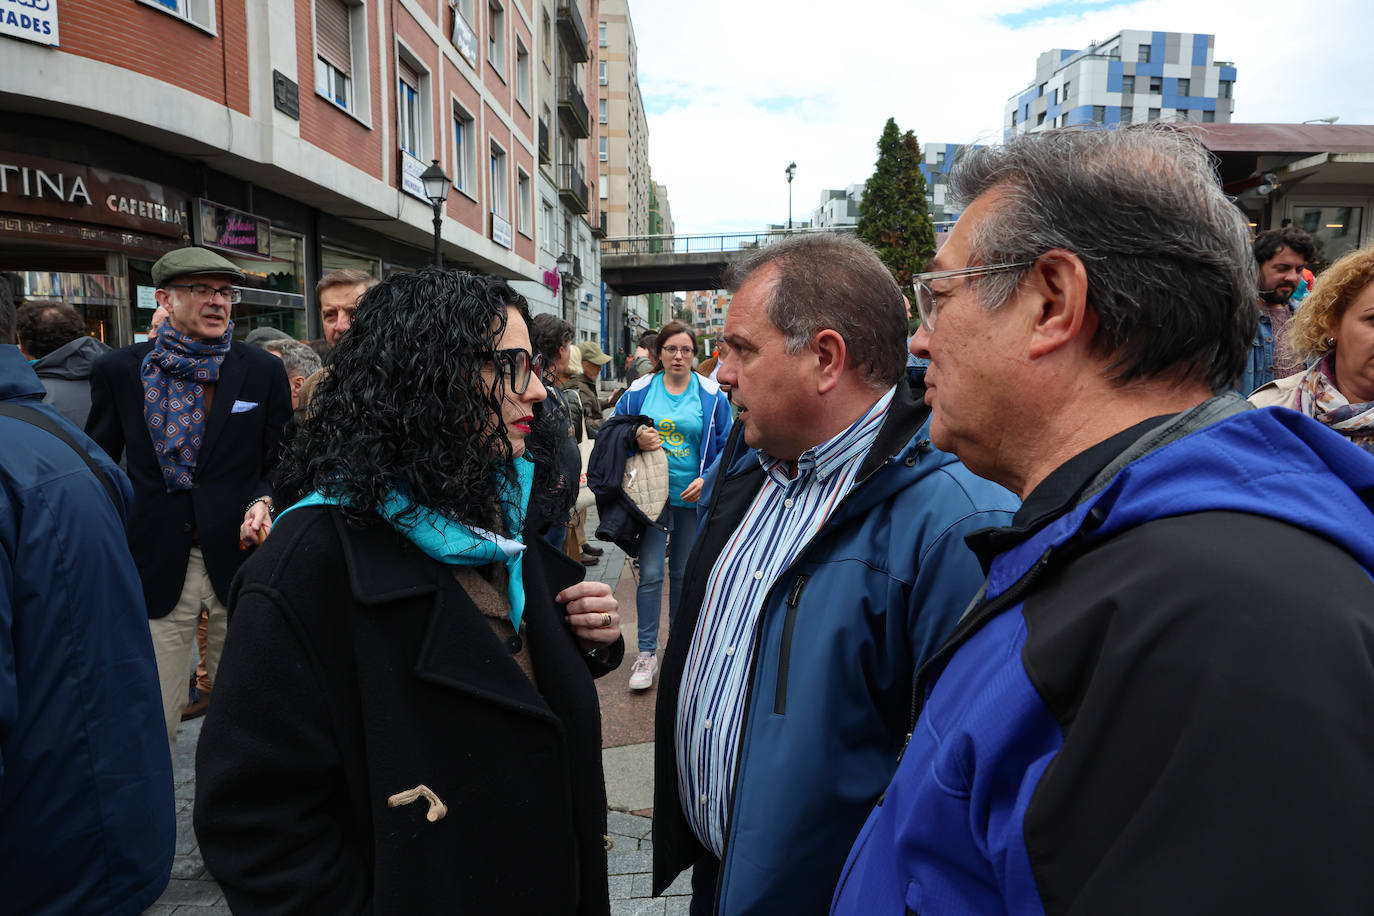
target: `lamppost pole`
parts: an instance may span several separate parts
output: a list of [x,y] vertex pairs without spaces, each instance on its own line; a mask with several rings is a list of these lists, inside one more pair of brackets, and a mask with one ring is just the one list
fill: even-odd
[[439,268],[443,268],[443,261],[441,245],[441,230],[442,224],[441,205],[434,202],[433,207],[434,247],[434,265]]
[[432,160],[432,164],[420,176],[425,192],[433,207],[434,247],[434,267],[443,268],[441,244],[442,210],[450,189],[450,179],[439,165],[438,160]]
[[794,173],[796,169],[796,164],[794,161],[789,163],[785,170],[788,184],[788,215],[787,228],[790,232],[792,228],[792,184]]

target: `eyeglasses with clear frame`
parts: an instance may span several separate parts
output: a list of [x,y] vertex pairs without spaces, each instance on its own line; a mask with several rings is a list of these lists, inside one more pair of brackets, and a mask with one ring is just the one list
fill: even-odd
[[164,288],[175,288],[187,290],[197,299],[206,300],[216,296],[220,296],[226,298],[230,304],[240,304],[242,297],[242,291],[238,288],[233,286],[215,287],[201,283],[193,284],[164,284]]
[[506,391],[521,396],[527,391],[532,376],[542,370],[544,363],[542,356],[533,356],[525,349],[504,349],[490,352],[490,358],[499,375],[504,376]]
[[929,284],[933,281],[979,276],[1009,270],[1027,267],[1035,263],[1034,260],[1020,262],[927,272],[914,275],[912,279],[912,286],[915,300],[922,327],[929,331],[934,331],[938,305],[938,295]]
[[694,349],[689,347],[676,347],[666,346],[661,349],[661,353],[671,356],[690,356],[694,354]]

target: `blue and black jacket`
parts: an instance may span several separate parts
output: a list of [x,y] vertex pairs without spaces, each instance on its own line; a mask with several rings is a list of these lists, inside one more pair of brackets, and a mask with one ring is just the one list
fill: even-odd
[[[725,851],[713,911],[723,914],[823,913],[847,852],[869,810],[893,772],[906,733],[911,680],[918,665],[940,645],[982,580],[981,570],[962,539],[970,532],[1006,522],[1019,503],[1009,491],[973,475],[951,455],[933,448],[928,437],[929,410],[904,383],[894,394],[885,420],[850,490],[819,531],[771,586],[758,616]],[[659,893],[706,852],[684,817],[678,789],[675,728],[680,684],[712,568],[765,482],[757,451],[731,445],[708,477],[702,500],[706,505],[660,675],[655,726],[654,889]]]
[[997,539],[984,594],[916,680],[914,732],[896,774],[852,849],[833,901],[833,914],[1014,914],[1370,913],[1374,907],[1374,580],[1374,457],[1295,410],[1244,410],[1235,397],[1223,397],[1160,423],[1066,497],[1060,510]]

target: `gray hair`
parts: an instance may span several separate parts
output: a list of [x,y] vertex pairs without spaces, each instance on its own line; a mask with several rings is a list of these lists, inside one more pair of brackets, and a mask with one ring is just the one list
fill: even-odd
[[[1051,249],[1066,249],[1081,258],[1088,280],[1087,301],[1099,319],[1093,349],[1112,358],[1106,372],[1117,383],[1160,377],[1199,380],[1219,392],[1233,387],[1248,355],[1257,323],[1256,274],[1245,218],[1222,192],[1209,152],[1189,134],[1165,125],[1149,124],[1123,129],[1061,129],[1023,134],[1003,146],[974,149],[958,161],[950,177],[951,192],[963,205],[992,190],[1006,195],[971,236],[971,265],[1032,261]],[[1008,301],[1030,268],[993,273],[975,280],[985,308],[996,308]]]
[[288,378],[294,378],[298,376],[309,377],[322,367],[321,359],[309,345],[292,339],[270,339],[263,344],[264,349],[280,357],[285,367]]
[[908,305],[891,274],[870,247],[851,235],[819,233],[789,237],[746,254],[730,262],[722,281],[727,292],[736,293],[757,271],[775,264],[778,276],[767,304],[768,321],[784,335],[786,353],[794,355],[810,344],[817,333],[827,329],[836,331],[845,342],[851,367],[856,368],[863,382],[875,388],[886,389],[904,378]]

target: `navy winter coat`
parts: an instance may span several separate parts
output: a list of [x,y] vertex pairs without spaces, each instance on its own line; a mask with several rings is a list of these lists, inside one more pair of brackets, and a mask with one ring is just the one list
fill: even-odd
[[118,498],[118,507],[79,455],[60,439],[19,419],[0,417],[0,710],[0,913],[63,916],[139,914],[155,901],[167,885],[176,841],[172,775],[157,673],[141,587],[123,530],[133,496],[128,479],[109,458],[56,410],[40,403],[46,391],[16,346],[0,346],[0,399],[51,418],[96,461]]

